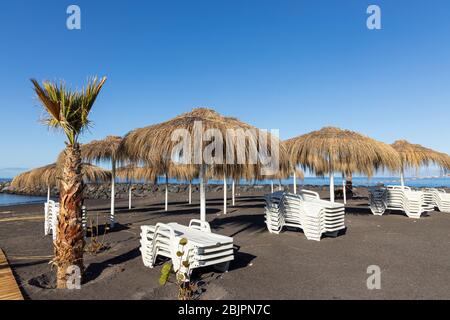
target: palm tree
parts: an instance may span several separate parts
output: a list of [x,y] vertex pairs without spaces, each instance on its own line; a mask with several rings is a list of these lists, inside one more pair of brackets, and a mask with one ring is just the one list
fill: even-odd
[[52,128],[61,129],[67,137],[60,191],[60,212],[58,217],[57,236],[54,242],[54,258],[51,264],[57,267],[57,288],[67,288],[67,278],[66,271],[69,266],[78,266],[83,273],[84,269],[83,262],[84,241],[82,225],[83,188],[82,163],[80,147],[78,140],[80,135],[88,126],[90,122],[88,118],[89,113],[106,79],[91,78],[88,82],[87,87],[81,91],[77,92],[67,89],[63,83],[59,84],[48,82],[44,82],[41,86],[35,79],[31,80],[38,98],[46,113],[45,124]]

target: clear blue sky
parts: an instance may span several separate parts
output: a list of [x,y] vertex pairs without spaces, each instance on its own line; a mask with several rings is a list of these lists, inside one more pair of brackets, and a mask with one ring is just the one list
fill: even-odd
[[[41,113],[28,79],[34,77],[40,80],[64,79],[73,87],[81,87],[90,75],[108,76],[108,81],[92,112],[93,129],[82,138],[84,142],[111,134],[122,135],[133,129],[162,121],[198,106],[209,106],[224,114],[234,116],[262,128],[279,128],[283,139],[298,135],[329,125],[352,129],[388,143],[403,138],[449,153],[450,97],[450,4],[449,0],[417,1],[343,0],[277,1],[254,0],[124,1],[76,0],[15,1],[2,2],[0,9],[1,64],[0,81],[0,169],[15,167],[31,168],[53,162],[63,146],[63,134],[50,131],[38,123]],[[369,4],[379,4],[382,10],[382,31],[371,31],[366,28],[366,10]],[[66,27],[66,7],[71,4],[80,5],[82,12],[82,31],[69,31]]]

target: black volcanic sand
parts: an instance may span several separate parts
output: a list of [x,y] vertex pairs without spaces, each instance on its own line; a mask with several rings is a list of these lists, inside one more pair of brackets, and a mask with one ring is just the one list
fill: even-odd
[[[265,229],[262,194],[239,194],[235,207],[230,207],[227,215],[222,214],[222,193],[209,193],[207,201],[207,218],[216,233],[233,237],[236,248],[235,259],[232,263],[229,272],[222,274],[210,269],[198,269],[193,276],[200,280],[202,292],[199,299],[450,299],[450,236],[450,214],[433,212],[419,220],[410,219],[399,212],[392,212],[381,217],[373,216],[367,208],[367,190],[358,187],[359,197],[349,202],[346,219],[347,233],[336,238],[325,238],[320,242],[308,241],[301,231],[286,231],[279,235],[272,235]],[[129,212],[127,200],[117,200],[117,227],[106,235],[105,239],[108,249],[96,255],[85,254],[86,281],[81,290],[54,290],[54,275],[48,263],[52,250],[51,236],[43,237],[43,205],[26,205],[0,208],[0,247],[4,249],[25,297],[31,299],[176,299],[177,291],[175,284],[169,283],[162,288],[158,283],[161,264],[152,269],[144,267],[139,253],[139,240],[140,226],[160,222],[177,222],[188,225],[190,219],[199,217],[198,193],[193,195],[196,201],[191,205],[186,204],[187,194],[170,194],[169,212],[164,212],[163,194],[137,200],[133,204],[133,209]],[[109,210],[109,200],[92,200],[86,202],[90,216],[104,223]],[[367,269],[369,265],[377,265],[382,269],[381,290],[368,290],[366,284],[368,276]],[[4,221],[8,218],[25,218],[41,216],[41,220]],[[326,193],[321,190],[321,195],[326,199]]]

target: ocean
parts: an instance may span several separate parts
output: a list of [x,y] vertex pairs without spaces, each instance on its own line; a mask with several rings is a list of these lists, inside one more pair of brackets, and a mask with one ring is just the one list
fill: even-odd
[[20,195],[16,195],[6,194],[0,193],[0,207],[3,206],[17,205],[21,204],[40,203],[45,203],[46,199],[45,197],[24,196]]
[[[410,178],[405,178],[405,184],[410,187],[419,188],[427,187],[434,188],[450,188],[450,177],[434,177],[420,178],[412,177]],[[396,177],[374,177],[370,179],[366,177],[353,177],[353,185],[356,187],[360,186],[361,187],[376,186],[377,184],[394,185],[400,185],[400,178]],[[297,179],[297,183],[300,187],[302,185],[325,186],[329,186],[329,178],[307,177],[303,180]],[[270,184],[272,180],[270,180],[251,182],[251,184],[261,185],[262,184]],[[342,184],[342,177],[335,177],[335,184],[337,188]],[[288,185],[293,183],[293,179],[285,179],[281,181],[283,185]],[[223,180],[211,180],[207,183],[214,184],[223,184]],[[162,178],[158,179],[158,183],[164,183],[165,179]],[[239,183],[243,185],[250,183],[243,180]],[[169,178],[169,183],[176,183],[177,181]],[[277,180],[273,180],[273,184],[277,185],[279,181]],[[197,184],[199,180],[194,180],[193,183]],[[185,181],[180,183],[186,183]]]
[[[430,177],[424,178],[418,178],[413,177],[405,179],[407,186],[420,188],[422,187],[445,188],[450,188],[450,177],[439,177],[434,178]],[[34,203],[44,203],[47,199],[44,197],[39,197],[27,196],[4,194],[0,193],[0,206]],[[381,183],[387,185],[399,185],[401,180],[397,177],[375,177],[370,179],[363,177],[353,177],[353,184],[355,187],[362,186],[374,186]],[[299,186],[304,185],[326,186],[329,185],[329,178],[306,177],[303,181],[299,179],[297,182]],[[338,189],[342,183],[342,178],[335,178],[335,184]],[[219,180],[210,180],[209,184],[223,184],[223,181]],[[292,179],[290,180],[282,180],[282,185],[292,184]],[[255,184],[270,184],[270,180],[262,181],[255,182]],[[169,183],[177,183],[177,180],[169,179]],[[166,181],[161,178],[158,182],[162,184]],[[4,179],[0,178],[0,182],[4,181],[8,181],[11,179]],[[241,181],[241,184],[249,184],[245,181]],[[277,185],[278,181],[274,179],[274,184]],[[193,181],[193,183],[198,183],[198,181]]]

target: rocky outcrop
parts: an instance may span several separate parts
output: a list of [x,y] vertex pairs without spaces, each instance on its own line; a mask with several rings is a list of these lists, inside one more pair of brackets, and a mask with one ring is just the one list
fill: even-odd
[[7,192],[13,191],[11,186],[9,185],[12,184],[8,181],[0,181],[0,193],[9,193]]

